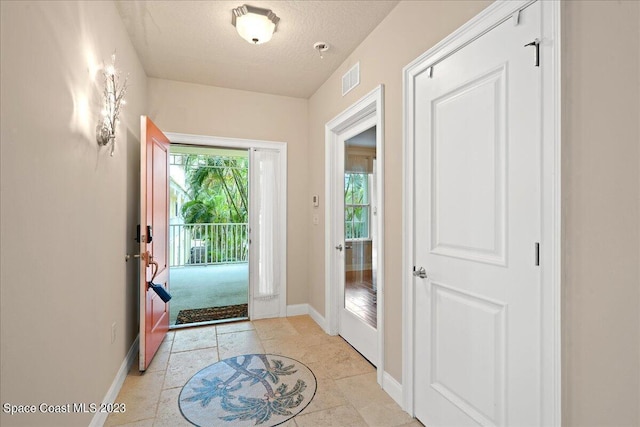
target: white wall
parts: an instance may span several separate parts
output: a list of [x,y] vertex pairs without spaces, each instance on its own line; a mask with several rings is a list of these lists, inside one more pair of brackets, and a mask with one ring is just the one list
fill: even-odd
[[288,155],[287,264],[287,304],[299,304],[308,302],[307,283],[308,226],[310,219],[311,197],[308,193],[308,173],[307,169],[308,149],[308,101],[303,99],[201,85],[153,78],[149,78],[148,94],[149,116],[163,131],[213,136],[286,142]]
[[[2,2],[1,6],[1,42],[0,233],[1,262],[0,269],[0,402],[19,404],[101,402],[110,386],[137,333],[137,263],[124,263],[125,254],[134,250],[133,233],[138,220],[139,166],[139,117],[146,109],[146,77],[112,2]],[[100,114],[101,79],[92,73],[102,60],[108,61],[115,49],[120,69],[130,73],[130,84],[114,157],[95,143],[95,127]],[[0,425],[87,426],[92,414],[62,415],[8,415],[1,412]],[[111,324],[117,323],[117,339],[111,344]]]

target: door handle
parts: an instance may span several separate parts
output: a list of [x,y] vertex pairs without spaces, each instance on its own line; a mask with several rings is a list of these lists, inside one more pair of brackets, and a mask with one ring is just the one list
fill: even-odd
[[535,47],[535,66],[538,67],[540,66],[540,43],[539,39],[536,38],[535,40],[525,45],[524,46],[524,47],[533,46]]
[[340,251],[344,250],[343,249],[343,248],[342,244],[340,244],[338,245],[334,248]]
[[[127,262],[132,258],[138,258],[143,260],[146,262],[153,259],[153,256],[149,254],[149,252],[148,251],[141,254],[126,254],[125,259],[126,263]],[[148,266],[148,262],[147,265],[145,266]]]
[[417,270],[416,271],[414,266],[413,276],[418,277],[423,279],[428,277],[424,268],[425,267],[421,267]]

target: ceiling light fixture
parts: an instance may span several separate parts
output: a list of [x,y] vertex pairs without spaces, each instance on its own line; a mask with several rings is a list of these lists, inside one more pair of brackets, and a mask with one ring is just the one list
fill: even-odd
[[232,23],[241,37],[250,43],[255,44],[261,44],[269,41],[276,30],[280,18],[275,15],[270,9],[265,9],[247,5],[246,4],[232,10]]

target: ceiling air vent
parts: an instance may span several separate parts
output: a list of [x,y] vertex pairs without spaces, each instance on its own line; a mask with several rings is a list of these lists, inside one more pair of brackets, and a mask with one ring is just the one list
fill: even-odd
[[343,75],[342,80],[342,96],[346,95],[350,91],[356,86],[360,83],[359,62],[358,62],[345,74]]

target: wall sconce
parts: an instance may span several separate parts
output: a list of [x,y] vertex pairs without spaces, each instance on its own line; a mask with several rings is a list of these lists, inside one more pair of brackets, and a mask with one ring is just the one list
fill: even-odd
[[250,43],[255,44],[261,44],[269,41],[276,30],[277,25],[280,19],[270,10],[247,5],[246,4],[232,10],[232,23],[241,37]]
[[125,96],[127,87],[128,75],[120,86],[120,72],[116,69],[115,62],[115,52],[112,56],[112,64],[108,65],[103,68],[104,84],[102,117],[96,128],[96,139],[99,146],[105,146],[111,142],[111,148],[110,155],[113,156],[115,144],[115,136],[116,126],[119,121],[120,108],[126,104]]

